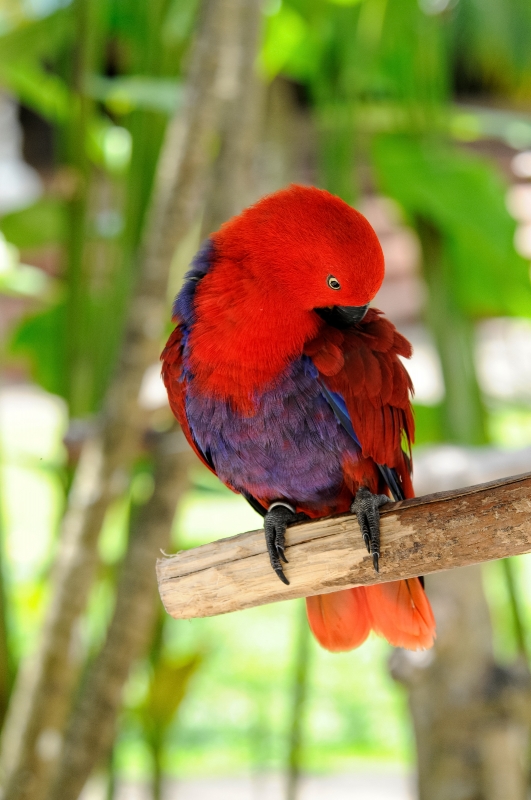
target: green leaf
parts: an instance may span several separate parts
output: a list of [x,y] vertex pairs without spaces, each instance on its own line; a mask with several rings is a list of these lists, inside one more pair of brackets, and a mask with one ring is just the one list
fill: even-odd
[[30,361],[34,378],[47,391],[65,397],[66,393],[65,370],[65,358],[63,350],[59,343],[63,342],[63,335],[65,328],[66,308],[63,302],[43,312],[25,319],[15,331],[9,345],[9,352],[14,355],[28,357]]
[[441,442],[445,440],[444,433],[443,409],[441,404],[430,406],[414,403],[415,431],[415,447],[437,442]]
[[42,67],[42,60],[50,56],[55,56],[60,49],[74,34],[74,21],[71,7],[54,12],[43,18],[26,22],[0,36],[0,76],[2,83],[14,93],[25,104],[46,118],[58,122],[64,122],[71,112],[73,100],[65,82]]
[[373,158],[381,190],[399,202],[412,222],[419,216],[429,221],[441,232],[451,263],[452,293],[464,312],[477,316],[502,315],[531,315],[531,288],[528,263],[516,253],[514,246],[515,221],[508,214],[504,200],[506,187],[492,165],[471,155],[466,155],[437,140],[424,140],[400,135],[385,135],[374,139]]
[[37,297],[45,293],[49,285],[50,280],[44,271],[35,267],[24,264],[19,264],[16,268],[5,272],[0,272],[0,293],[15,296]]
[[297,11],[287,6],[282,6],[278,13],[268,18],[265,38],[260,58],[262,68],[267,77],[271,79],[281,71],[295,50],[304,41],[308,28],[307,23]]
[[50,121],[60,123],[65,122],[70,116],[78,101],[68,89],[65,83],[58,76],[48,73],[37,64],[23,60],[14,60],[14,63],[0,64],[0,77],[5,85],[17,96],[20,101]]
[[110,110],[118,114],[125,114],[139,108],[173,114],[182,103],[183,95],[183,87],[173,79],[144,77],[140,75],[110,78],[94,75],[89,78],[87,89],[92,97],[105,103]]
[[198,0],[172,0],[168,8],[162,29],[162,35],[163,41],[180,43],[185,41],[192,33],[193,25],[197,14]]
[[43,198],[35,204],[20,211],[14,212],[3,217],[0,221],[0,228],[8,241],[21,249],[37,248],[44,245],[60,243],[64,240],[66,220],[64,203],[54,198]]
[[6,240],[0,231],[0,293],[15,296],[39,296],[44,295],[50,286],[51,281],[44,271],[33,266],[20,263],[18,248]]
[[140,711],[145,726],[151,733],[152,737],[160,739],[173,720],[178,709],[185,695],[189,682],[204,661],[202,655],[196,653],[184,659],[174,660],[163,660],[157,663],[152,674],[148,695]]
[[28,21],[0,36],[0,69],[6,64],[10,64],[16,61],[36,60],[50,54],[54,54],[60,45],[73,36],[74,32],[74,22],[71,8],[65,8],[39,19]]

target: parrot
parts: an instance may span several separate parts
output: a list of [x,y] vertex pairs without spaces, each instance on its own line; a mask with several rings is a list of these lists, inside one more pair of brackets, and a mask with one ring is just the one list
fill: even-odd
[[[413,497],[411,447],[414,436],[411,379],[401,359],[412,356],[411,344],[379,310],[370,306],[384,278],[384,256],[378,237],[366,218],[342,199],[316,187],[293,184],[258,200],[207,238],[192,263],[173,305],[174,328],[161,355],[163,379],[171,408],[196,456],[230,489],[242,495],[263,518],[266,544],[272,569],[287,584],[286,529],[296,522],[349,512],[355,515],[375,572],[380,569],[380,508],[387,503]],[[433,646],[436,623],[420,577],[346,589],[305,598],[310,629],[321,646],[334,653],[361,646],[372,630],[395,646],[416,650]]]

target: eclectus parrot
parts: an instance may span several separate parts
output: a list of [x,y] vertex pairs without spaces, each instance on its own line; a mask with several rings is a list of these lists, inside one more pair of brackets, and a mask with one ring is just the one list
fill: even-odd
[[[176,326],[162,354],[162,373],[172,409],[197,456],[227,487],[243,495],[262,516],[271,565],[281,580],[288,584],[283,568],[286,527],[297,521],[350,511],[356,514],[363,538],[378,572],[380,555],[379,508],[391,498],[398,500],[413,496],[410,447],[415,429],[410,402],[411,380],[398,356],[410,357],[411,345],[379,311],[368,306],[382,284],[385,260],[377,237],[366,218],[337,197],[317,188],[294,185],[265,197],[229,221],[211,235],[194,260],[173,306]],[[332,651],[349,650],[361,644],[372,629],[394,645],[414,649],[431,647],[436,632],[433,614],[420,579],[413,578],[306,598],[309,624],[320,645]]]

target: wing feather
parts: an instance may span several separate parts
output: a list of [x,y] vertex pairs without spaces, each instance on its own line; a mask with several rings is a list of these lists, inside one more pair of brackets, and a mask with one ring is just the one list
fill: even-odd
[[408,372],[399,357],[411,356],[411,345],[377,309],[369,309],[364,322],[345,330],[339,331],[326,326],[315,339],[306,346],[305,353],[310,356],[319,373],[319,379],[324,394],[342,425],[361,447],[362,458],[375,462],[394,498],[412,496],[410,446],[414,437],[414,424],[411,406],[412,385]]
[[162,366],[161,375],[166,388],[171,409],[178,421],[188,442],[198,457],[211,472],[216,473],[210,454],[203,452],[196,441],[190,428],[186,414],[185,406],[186,379],[183,369],[183,342],[184,336],[182,327],[178,325],[172,333],[161,355]]

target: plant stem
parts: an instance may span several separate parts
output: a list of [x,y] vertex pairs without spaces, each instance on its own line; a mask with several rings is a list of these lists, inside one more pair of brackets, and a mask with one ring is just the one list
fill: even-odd
[[292,694],[292,711],[289,741],[287,781],[285,800],[296,800],[298,791],[302,763],[303,731],[303,718],[307,695],[309,676],[309,662],[311,638],[306,615],[305,603],[300,603],[298,608],[295,622],[297,628],[295,648],[294,678]]
[[514,573],[514,564],[512,559],[506,558],[501,560],[501,564],[504,572],[509,597],[509,601],[513,622],[514,632],[519,655],[525,658],[526,663],[529,664],[529,653],[525,633],[524,617],[521,607],[519,593]]
[[429,327],[435,339],[441,362],[445,385],[445,396],[443,405],[444,439],[462,444],[477,445],[486,443],[485,413],[476,376],[474,358],[473,324],[458,307],[451,294],[451,285],[448,274],[450,266],[441,233],[428,221],[419,217],[416,221],[423,252],[425,278],[428,284],[429,296],[427,315]]
[[[104,336],[95,387],[95,404],[99,407],[113,369],[122,336],[128,307],[139,268],[138,249],[141,241],[159,155],[168,121],[167,114],[147,109],[134,109],[125,123],[132,136],[133,147],[125,185],[124,229],[120,241],[120,252],[116,261],[104,305]],[[162,33],[164,14],[167,9],[167,0],[153,0],[148,4],[139,1],[133,4],[132,12],[137,28],[141,27],[143,44],[130,67],[133,74],[154,77],[162,74],[166,55]]]
[[9,646],[7,616],[7,598],[5,580],[4,555],[5,535],[4,512],[4,497],[2,475],[3,460],[2,455],[2,444],[0,440],[0,730],[3,725],[7,711],[13,680],[13,666]]
[[87,327],[88,322],[87,313],[89,287],[83,264],[86,234],[86,224],[91,168],[87,153],[87,141],[94,103],[87,93],[86,86],[87,77],[95,71],[100,31],[98,0],[75,0],[76,35],[72,84],[76,101],[67,132],[67,146],[69,163],[72,168],[75,182],[74,193],[68,209],[67,264],[67,304],[64,343],[66,351],[65,392],[72,416],[80,416],[90,410],[87,406],[91,396],[90,374],[91,370],[90,355],[92,342]]
[[158,741],[152,744],[151,749],[153,762],[152,783],[152,796],[153,800],[162,800],[163,792],[163,779],[162,756],[162,743]]

